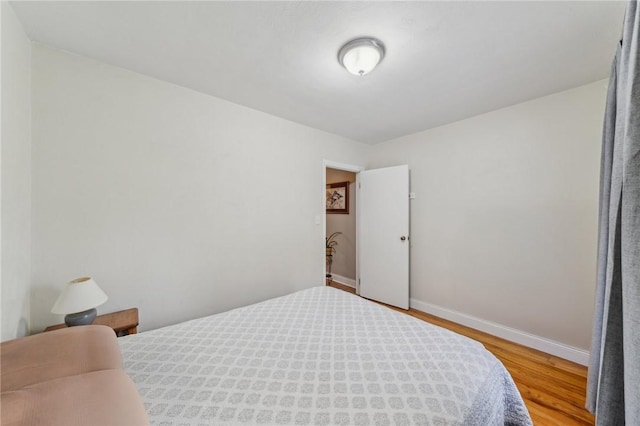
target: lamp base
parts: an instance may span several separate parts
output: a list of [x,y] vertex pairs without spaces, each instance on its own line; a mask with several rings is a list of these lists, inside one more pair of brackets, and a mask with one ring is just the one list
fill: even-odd
[[82,312],[67,314],[65,317],[65,323],[68,327],[84,325],[88,325],[93,322],[97,315],[97,308],[93,308]]

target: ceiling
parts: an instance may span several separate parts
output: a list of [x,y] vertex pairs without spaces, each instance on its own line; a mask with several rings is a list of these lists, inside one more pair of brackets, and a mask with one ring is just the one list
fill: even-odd
[[[171,2],[19,1],[11,3],[31,40],[79,54],[218,97],[312,127],[370,144],[381,142],[608,77],[621,28],[626,2],[609,1],[565,2],[320,2],[308,1],[260,2]],[[381,39],[386,47],[386,56],[378,68],[364,77],[352,76],[337,63],[338,49],[352,38],[368,35]]]

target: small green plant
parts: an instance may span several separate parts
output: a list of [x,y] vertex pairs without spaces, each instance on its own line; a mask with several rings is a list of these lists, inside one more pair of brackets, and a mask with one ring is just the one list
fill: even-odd
[[337,246],[338,242],[336,241],[336,237],[342,234],[341,232],[335,232],[330,235],[330,236],[326,237],[326,253],[327,255],[331,255],[336,252],[335,246]]

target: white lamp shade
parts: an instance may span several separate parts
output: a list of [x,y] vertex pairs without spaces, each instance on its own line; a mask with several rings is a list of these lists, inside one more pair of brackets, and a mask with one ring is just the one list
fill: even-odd
[[63,291],[58,298],[51,310],[53,314],[68,314],[82,312],[94,308],[103,304],[108,300],[108,296],[104,293],[93,279],[89,277],[82,277],[74,280],[68,283]]
[[362,76],[367,74],[373,70],[384,57],[384,45],[378,40],[371,38],[354,39],[342,47],[338,55],[339,62],[352,74]]

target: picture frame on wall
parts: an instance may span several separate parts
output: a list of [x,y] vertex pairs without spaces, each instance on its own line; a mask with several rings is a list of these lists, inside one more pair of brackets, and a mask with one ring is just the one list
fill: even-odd
[[338,183],[327,184],[326,189],[326,214],[349,214],[349,182],[340,182]]

